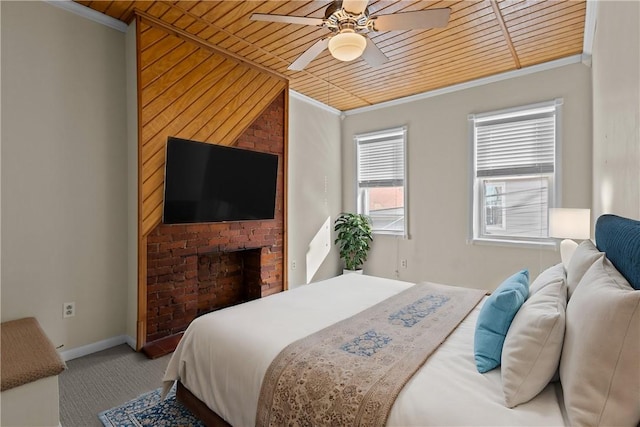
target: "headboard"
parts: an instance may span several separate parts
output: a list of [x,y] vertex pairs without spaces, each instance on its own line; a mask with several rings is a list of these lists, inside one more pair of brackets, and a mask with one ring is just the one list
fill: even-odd
[[599,217],[596,223],[595,233],[596,245],[601,252],[605,252],[607,257],[617,269],[629,282],[634,289],[640,289],[640,221],[625,218],[610,214],[606,214]]

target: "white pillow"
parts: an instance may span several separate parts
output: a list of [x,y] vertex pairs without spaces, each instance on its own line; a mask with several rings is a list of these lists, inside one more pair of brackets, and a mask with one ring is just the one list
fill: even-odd
[[567,305],[565,337],[560,365],[560,376],[563,386],[565,406],[571,425],[637,426],[640,421],[640,364],[638,358],[640,354],[640,291],[634,290],[607,258],[600,258],[585,274]]
[[560,282],[566,282],[566,272],[563,264],[559,263],[546,269],[539,274],[536,278],[531,284],[529,290],[530,296],[540,291],[544,287],[553,283]]
[[577,247],[567,267],[568,298],[571,298],[578,284],[588,269],[592,266],[595,261],[604,257],[604,253],[599,251],[591,240],[585,240]]
[[565,312],[567,301],[567,287],[563,277],[558,278],[549,274],[550,280],[526,301],[516,315],[506,335],[502,354],[501,367],[502,382],[506,405],[510,408],[530,400],[540,393],[553,378],[558,368],[565,330]]

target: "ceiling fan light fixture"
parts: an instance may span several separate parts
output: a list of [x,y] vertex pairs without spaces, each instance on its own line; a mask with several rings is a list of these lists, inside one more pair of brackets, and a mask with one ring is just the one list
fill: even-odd
[[328,47],[330,52],[334,58],[346,62],[354,60],[362,55],[366,47],[366,39],[363,35],[356,33],[351,30],[344,30],[337,34],[330,39]]

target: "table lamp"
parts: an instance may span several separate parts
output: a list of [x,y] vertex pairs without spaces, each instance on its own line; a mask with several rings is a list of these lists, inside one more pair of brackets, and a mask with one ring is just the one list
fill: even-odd
[[582,240],[589,239],[591,232],[590,209],[551,208],[549,211],[549,237],[560,238],[564,239],[560,245],[561,259],[566,268],[578,244],[570,239],[578,239]]

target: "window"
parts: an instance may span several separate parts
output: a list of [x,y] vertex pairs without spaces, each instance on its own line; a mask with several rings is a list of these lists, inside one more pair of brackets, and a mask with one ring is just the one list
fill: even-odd
[[469,116],[472,129],[473,159],[473,211],[472,226],[474,239],[528,243],[548,243],[548,209],[554,207],[558,183],[557,156],[561,100],[513,109]]
[[354,137],[356,143],[357,159],[357,206],[358,212],[371,216],[374,233],[400,235],[406,236],[406,192],[405,163],[406,141],[406,127],[358,135]]

